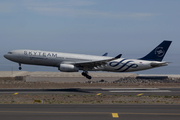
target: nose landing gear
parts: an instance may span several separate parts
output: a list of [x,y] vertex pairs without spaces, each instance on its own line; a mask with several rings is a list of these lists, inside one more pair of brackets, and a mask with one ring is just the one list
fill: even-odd
[[19,64],[19,70],[21,70],[22,69],[21,64],[20,62]]
[[86,71],[82,72],[82,75],[88,79],[89,79],[93,78],[89,75],[88,76],[88,72],[84,72]]

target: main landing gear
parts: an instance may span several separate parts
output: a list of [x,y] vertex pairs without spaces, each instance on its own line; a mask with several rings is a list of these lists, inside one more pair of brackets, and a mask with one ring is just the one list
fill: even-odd
[[88,72],[84,72],[86,71],[82,72],[82,75],[88,79],[91,79],[92,77],[88,75]]
[[22,69],[21,64],[20,62],[19,64],[19,70],[21,70]]

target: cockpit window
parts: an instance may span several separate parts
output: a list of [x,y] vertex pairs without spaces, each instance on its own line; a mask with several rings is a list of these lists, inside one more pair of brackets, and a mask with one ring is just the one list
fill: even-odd
[[12,52],[8,52],[8,54],[12,54]]

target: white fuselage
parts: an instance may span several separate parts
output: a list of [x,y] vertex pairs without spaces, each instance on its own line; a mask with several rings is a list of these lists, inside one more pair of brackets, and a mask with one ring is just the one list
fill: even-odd
[[[77,62],[87,62],[103,60],[107,59],[111,59],[113,57],[101,56],[86,55],[80,54],[62,53],[58,52],[54,52],[35,50],[16,50],[9,52],[10,53],[4,55],[4,57],[12,61],[23,64],[37,65],[48,66],[59,67],[61,63],[62,64],[73,64]],[[142,60],[134,59],[130,59],[120,58],[109,62],[105,65],[104,65],[96,67],[88,71],[103,71],[122,72],[127,72],[143,70],[166,65],[168,64],[162,64],[165,62],[151,61]],[[159,64],[161,65],[153,66],[152,67],[152,63]],[[82,70],[81,68],[78,70]]]

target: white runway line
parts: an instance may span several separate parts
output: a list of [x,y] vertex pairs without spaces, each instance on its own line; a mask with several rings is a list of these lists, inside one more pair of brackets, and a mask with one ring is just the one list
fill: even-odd
[[108,91],[111,92],[172,92],[169,90],[161,90],[149,91],[141,91],[136,90],[132,91]]
[[154,90],[155,89],[156,90],[160,88],[101,88],[104,90],[105,90],[118,89],[116,90],[121,89],[119,90],[123,89],[127,90],[130,89],[145,89],[152,90],[150,89]]
[[158,88],[102,88],[102,90],[109,90],[109,92],[172,92],[169,90],[161,90]]

